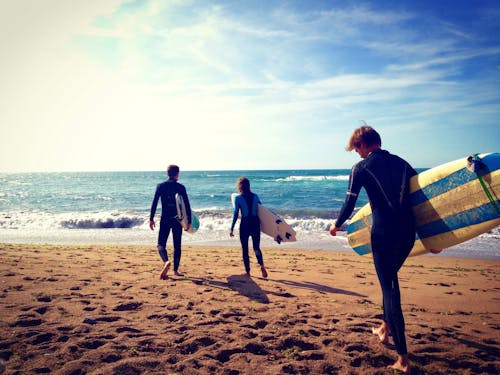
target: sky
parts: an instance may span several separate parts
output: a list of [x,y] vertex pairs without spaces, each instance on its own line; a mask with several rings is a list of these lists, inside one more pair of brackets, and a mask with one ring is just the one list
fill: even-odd
[[382,147],[401,156],[418,168],[431,167],[475,153],[500,152],[500,2],[495,0],[345,1],[307,1],[109,0],[89,1],[67,0],[0,0],[0,172],[93,171],[160,171],[173,162],[183,170],[308,169],[350,168],[360,157],[344,148],[353,130],[366,122],[382,135]]

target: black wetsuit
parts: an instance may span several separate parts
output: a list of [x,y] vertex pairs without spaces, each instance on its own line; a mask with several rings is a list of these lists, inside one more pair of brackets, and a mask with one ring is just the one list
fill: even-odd
[[177,218],[177,212],[175,200],[175,193],[180,194],[183,198],[185,205],[188,223],[191,223],[191,210],[189,201],[185,187],[174,179],[171,178],[166,181],[157,185],[156,191],[154,197],[151,207],[150,216],[150,220],[154,220],[155,215],[158,202],[161,197],[162,212],[160,224],[160,228],[158,238],[158,250],[161,257],[164,262],[168,261],[168,255],[166,251],[166,244],[171,230],[172,230],[174,247],[174,271],[177,271],[180,263],[181,252],[182,227]]
[[399,157],[380,149],[369,154],[367,158],[361,161],[352,168],[347,196],[336,223],[337,228],[341,226],[349,217],[353,211],[359,192],[363,186],[366,191],[371,205],[373,221],[371,235],[372,252],[375,266],[382,290],[383,297],[384,319],[389,325],[398,353],[402,355],[407,353],[404,329],[405,325],[400,300],[400,293],[397,274],[412,248],[415,240],[415,223],[409,200],[409,179],[417,173],[408,163]]

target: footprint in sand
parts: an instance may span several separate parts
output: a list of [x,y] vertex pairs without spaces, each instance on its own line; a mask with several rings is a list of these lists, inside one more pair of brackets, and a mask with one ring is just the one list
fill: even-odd
[[258,334],[254,332],[250,331],[246,331],[242,333],[241,336],[248,339],[253,339],[258,336]]
[[429,353],[440,353],[445,351],[444,349],[437,347],[429,346],[431,347],[426,347],[419,349],[414,350],[414,353],[418,354]]
[[45,314],[49,309],[49,307],[45,306],[41,306],[43,307],[36,308],[35,311],[36,312],[41,315]]
[[195,339],[190,342],[185,344],[178,347],[180,353],[184,355],[196,353],[199,349],[201,346],[201,348],[205,348],[214,344],[218,341],[210,337],[201,337]]
[[114,311],[130,311],[137,310],[141,308],[143,304],[142,302],[131,302],[129,303],[120,304],[114,307],[113,310]]
[[57,336],[56,335],[52,333],[44,333],[36,336],[34,338],[31,342],[32,345],[38,345],[46,343],[52,341],[53,338]]
[[363,333],[369,331],[370,328],[372,327],[371,324],[365,323],[357,323],[350,326],[349,327],[349,331],[360,333]]
[[123,326],[124,327],[120,327],[116,328],[116,332],[119,333],[127,332],[128,333],[141,333],[142,331],[131,327]]
[[78,344],[79,347],[86,349],[97,349],[102,346],[106,344],[106,341],[94,339],[95,340],[86,340]]
[[229,361],[231,356],[235,354],[238,354],[244,352],[240,349],[224,349],[226,350],[221,350],[215,357],[219,362],[224,363],[228,362]]
[[264,345],[263,345],[259,343],[249,343],[244,347],[245,351],[256,355],[266,355],[269,353],[268,352]]
[[178,321],[179,317],[177,314],[154,314],[147,317],[150,320],[162,320],[164,319],[169,321],[170,322]]
[[318,331],[314,329],[310,329],[306,332],[309,334],[313,336],[317,337],[321,336],[321,332]]
[[296,338],[290,337],[281,341],[281,342],[277,347],[278,350],[286,350],[292,348],[298,348],[301,350],[316,350],[318,349],[316,345]]
[[21,319],[12,324],[11,323],[11,327],[32,327],[41,325],[43,322],[43,320],[41,319],[31,319],[27,318],[29,319]]
[[264,320],[260,320],[256,322],[254,326],[256,330],[257,329],[261,329],[265,328],[268,324],[268,322]]
[[102,357],[101,361],[105,363],[113,363],[118,361],[122,359],[122,357],[121,356],[114,353],[111,353]]
[[105,316],[103,317],[99,317],[95,319],[98,322],[106,322],[110,323],[111,322],[115,322],[121,319],[120,317],[116,316]]

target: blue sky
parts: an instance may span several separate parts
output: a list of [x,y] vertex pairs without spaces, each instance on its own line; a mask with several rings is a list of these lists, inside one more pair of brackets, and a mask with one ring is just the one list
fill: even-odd
[[359,158],[343,150],[352,131],[364,121],[380,131],[384,148],[405,158],[416,167],[430,167],[478,152],[500,152],[500,1],[236,1],[118,1],[16,0],[0,2],[0,172],[27,171],[61,171],[162,170],[170,163],[178,163],[183,170],[254,169],[350,168]]

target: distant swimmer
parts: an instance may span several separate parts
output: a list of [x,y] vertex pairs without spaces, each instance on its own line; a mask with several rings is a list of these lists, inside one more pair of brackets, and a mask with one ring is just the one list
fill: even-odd
[[382,291],[384,317],[381,326],[372,330],[379,338],[382,343],[388,342],[389,334],[392,334],[398,355],[395,363],[387,367],[407,373],[410,371],[405,334],[405,324],[400,299],[400,292],[398,278],[398,272],[412,249],[415,239],[415,224],[409,198],[409,179],[418,173],[405,161],[399,157],[381,149],[381,137],[371,126],[363,126],[353,131],[346,149],[350,151],[355,150],[363,160],[356,164],[351,171],[346,199],[337,219],[330,229],[331,236],[335,236],[344,222],[349,218],[353,211],[359,193],[362,187],[366,190],[372,210],[373,224],[371,234],[372,253],[375,267]]
[[176,165],[169,165],[167,169],[168,180],[157,185],[150,213],[150,229],[154,231],[155,225],[154,219],[158,202],[161,199],[162,212],[161,217],[157,248],[160,256],[164,263],[162,270],[160,274],[160,279],[165,279],[171,266],[166,249],[167,240],[171,230],[173,235],[174,253],[174,271],[175,275],[181,275],[178,271],[181,258],[182,227],[177,218],[176,193],[183,197],[185,206],[188,224],[185,230],[188,231],[191,225],[191,210],[186,188],[178,182],[180,168]]

